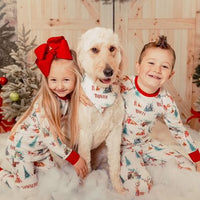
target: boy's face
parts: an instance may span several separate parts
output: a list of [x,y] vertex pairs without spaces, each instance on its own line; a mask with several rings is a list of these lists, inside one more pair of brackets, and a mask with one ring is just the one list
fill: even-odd
[[64,97],[70,93],[74,90],[76,80],[74,72],[72,72],[72,61],[61,59],[60,60],[54,61],[52,63],[50,71],[48,78],[47,76],[48,85],[52,92],[56,94],[56,95],[60,97]]
[[147,93],[153,93],[157,91],[167,80],[171,78],[171,77],[174,73],[172,70],[173,61],[173,57],[169,50],[167,50],[159,48],[149,48],[151,49],[147,49],[140,64],[136,62],[136,69],[138,73],[138,83],[142,90],[143,90]]

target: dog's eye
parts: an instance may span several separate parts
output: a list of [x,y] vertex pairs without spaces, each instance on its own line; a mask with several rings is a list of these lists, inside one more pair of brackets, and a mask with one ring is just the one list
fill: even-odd
[[90,50],[94,53],[96,54],[100,51],[95,47],[94,47]]
[[109,48],[110,52],[116,51],[114,50],[117,49],[113,46],[112,46]]

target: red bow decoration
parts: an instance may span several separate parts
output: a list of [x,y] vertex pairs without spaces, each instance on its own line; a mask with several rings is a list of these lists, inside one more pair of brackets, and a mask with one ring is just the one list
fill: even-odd
[[196,111],[192,109],[194,108],[191,108],[191,112],[193,115],[187,119],[187,124],[191,119],[195,118],[199,118],[198,122],[199,121],[200,123],[200,111]]
[[36,48],[34,52],[35,52],[37,58],[35,62],[43,74],[47,77],[48,77],[51,65],[52,62],[55,57],[58,58],[64,59],[71,60],[73,59],[67,42],[63,36],[60,36],[56,37],[52,37],[47,40],[47,43],[42,44]]

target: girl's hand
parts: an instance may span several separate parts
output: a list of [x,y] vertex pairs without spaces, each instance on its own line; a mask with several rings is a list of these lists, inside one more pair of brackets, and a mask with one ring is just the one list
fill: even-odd
[[88,173],[88,168],[85,161],[81,156],[74,166],[74,168],[78,176],[81,176],[79,177],[84,178]]
[[80,102],[86,106],[92,106],[93,104],[92,103],[85,94],[85,93],[82,88],[81,86],[80,88]]
[[200,172],[200,161],[199,161],[194,164],[196,164],[196,168],[197,172]]

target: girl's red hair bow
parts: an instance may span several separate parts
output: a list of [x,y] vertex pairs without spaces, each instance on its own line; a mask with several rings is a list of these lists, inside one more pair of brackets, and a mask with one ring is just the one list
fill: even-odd
[[47,43],[42,44],[36,48],[34,52],[35,52],[37,58],[35,62],[43,74],[47,77],[48,77],[51,65],[52,62],[54,58],[59,58],[63,59],[72,60],[73,59],[67,42],[63,36],[60,36],[56,37],[52,37],[47,40]]

